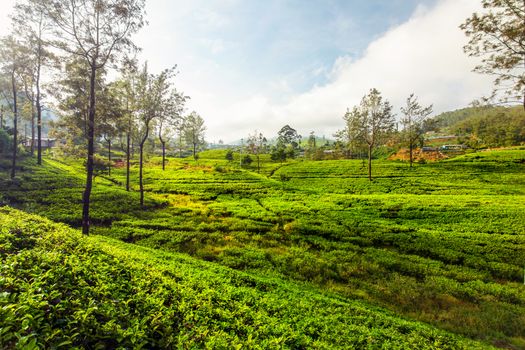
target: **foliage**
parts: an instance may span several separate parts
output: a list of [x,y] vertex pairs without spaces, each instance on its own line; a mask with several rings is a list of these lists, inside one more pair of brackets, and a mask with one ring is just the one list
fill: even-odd
[[261,154],[267,153],[267,140],[262,133],[255,132],[253,135],[249,135],[247,142],[247,146],[249,153],[255,155],[257,162],[257,171],[260,172],[260,162]]
[[0,155],[5,155],[11,150],[12,142],[12,137],[2,128],[0,128]]
[[406,105],[400,109],[404,116],[401,120],[403,128],[402,132],[404,141],[408,144],[410,152],[410,164],[412,167],[413,159],[413,150],[419,144],[423,144],[423,140],[422,138],[425,131],[424,125],[425,121],[432,112],[432,105],[427,107],[422,107],[415,96],[412,94],[407,98]]
[[298,148],[301,137],[297,132],[297,131],[288,125],[284,125],[279,131],[278,134],[277,143],[283,145],[283,146],[290,145],[294,148]]
[[190,115],[186,117],[184,125],[184,138],[192,150],[194,159],[197,160],[197,153],[201,147],[205,145],[204,134],[206,128],[204,125],[204,121],[202,117],[194,111]]
[[[25,48],[21,45],[20,41],[13,33],[0,39],[0,87],[2,94],[12,110],[13,120],[13,137],[11,163],[11,179],[15,178],[17,166],[16,164],[18,147],[19,143],[17,138],[18,136],[18,122],[20,110],[19,105],[19,92],[21,84],[21,76],[26,64]],[[3,83],[9,81],[8,88]],[[4,88],[10,92],[7,94]]]
[[496,76],[492,98],[497,97],[504,102],[511,102],[522,101],[525,109],[525,82],[523,69],[524,65],[525,39],[525,11],[521,0],[481,0],[484,10],[481,14],[475,13],[460,26],[470,40],[464,48],[465,52],[474,57],[482,57],[482,63],[474,69],[478,72]]
[[[173,68],[164,70],[158,75],[149,73],[147,63],[145,63],[141,71],[136,74],[137,84],[135,99],[136,101],[135,111],[137,128],[139,137],[139,174],[140,204],[144,207],[144,195],[143,176],[145,145],[148,140],[152,127],[152,123],[160,116],[166,113],[166,109],[170,109],[172,93],[172,84],[171,80],[175,73]],[[164,168],[165,159],[163,156],[163,170]]]
[[90,219],[89,215],[93,176],[93,162],[97,107],[97,100],[96,95],[97,85],[100,81],[100,74],[109,62],[114,61],[118,54],[135,47],[130,37],[144,25],[144,0],[126,0],[115,2],[110,1],[58,0],[43,0],[45,5],[40,8],[51,24],[53,39],[51,45],[60,49],[63,53],[71,55],[87,64],[87,72],[85,76],[89,77],[88,92],[89,100],[86,119],[87,154],[86,183],[83,195],[83,232],[88,235],[90,227]]
[[234,157],[233,152],[232,150],[228,150],[226,153],[225,158],[227,160],[230,162],[233,161]]
[[447,349],[488,348],[488,346],[441,331],[421,323],[400,319],[383,310],[358,302],[342,300],[283,280],[263,278],[218,267],[176,254],[168,254],[98,237],[88,238],[64,226],[7,208],[1,208],[0,213],[0,256],[2,260],[0,284],[0,348],[240,348],[244,346],[256,348],[345,348],[389,346],[400,348],[431,349],[437,347]]
[[469,107],[451,111],[445,112],[435,116],[429,119],[425,122],[425,128],[431,131],[438,131],[445,132],[455,128],[453,126],[463,121],[476,116],[476,115],[484,110],[491,108],[489,107]]
[[[200,161],[170,159],[167,171],[162,171],[159,159],[153,159],[145,178],[146,209],[142,211],[137,202],[138,192],[129,193],[119,186],[125,179],[124,169],[117,169],[111,181],[102,176],[97,177],[94,189],[93,221],[95,233],[169,252],[181,252],[206,260],[263,276],[279,275],[338,295],[341,300],[360,299],[386,307],[403,316],[420,320],[457,333],[503,344],[521,344],[525,298],[522,291],[525,222],[522,197],[525,192],[523,173],[525,150],[515,149],[470,154],[437,163],[419,165],[410,172],[407,164],[380,160],[376,161],[376,181],[369,183],[366,168],[360,160],[328,161],[300,161],[277,164],[264,155],[260,175],[234,167],[225,159],[226,150],[203,151]],[[78,226],[82,165],[76,161],[59,162],[47,160],[42,168],[35,167],[26,159],[20,183],[0,182],[0,198],[25,210]],[[132,166],[132,174],[137,174],[137,168]]]
[[478,113],[473,117],[456,124],[453,129],[457,135],[461,135],[466,144],[474,148],[496,147],[517,145],[525,143],[525,116],[522,108],[516,107],[512,108],[495,108],[483,110]]
[[37,154],[38,164],[42,164],[42,101],[45,96],[42,92],[42,67],[57,66],[57,58],[50,50],[46,41],[51,28],[49,20],[45,17],[45,12],[46,0],[28,0],[25,2],[16,2],[15,9],[12,19],[17,32],[23,37],[23,44],[26,48],[25,53],[27,61],[25,72],[26,79],[25,84],[26,95],[31,101],[31,110],[36,109],[37,147]]
[[284,125],[279,131],[278,134],[277,143],[271,149],[271,156],[272,160],[277,161],[284,162],[288,158],[295,158],[300,147],[301,136],[297,132],[297,131],[288,125]]
[[94,163],[94,176],[97,176],[102,174],[107,173],[111,166],[111,163],[107,160],[97,155],[95,155],[93,165]]
[[499,147],[506,146],[515,146],[525,142],[525,129],[523,109],[520,106],[508,107],[484,106],[482,107],[472,107],[444,113],[428,120],[427,126],[432,125],[434,129],[443,133],[455,134],[460,138],[458,142],[463,142],[473,148]]
[[386,139],[392,131],[394,126],[394,117],[391,104],[382,97],[380,92],[374,88],[366,95],[362,99],[359,106],[354,107],[351,113],[347,112],[345,118],[347,125],[347,131],[350,141],[357,140],[366,145],[368,149],[368,175],[370,182],[372,179],[372,159],[373,151],[376,147],[385,143]]
[[287,150],[282,146],[278,145],[276,146],[272,146],[270,153],[272,161],[280,161],[281,163],[285,161],[286,161],[288,155]]
[[243,165],[249,166],[253,161],[253,160],[249,155],[245,155],[242,157],[242,161],[241,161]]

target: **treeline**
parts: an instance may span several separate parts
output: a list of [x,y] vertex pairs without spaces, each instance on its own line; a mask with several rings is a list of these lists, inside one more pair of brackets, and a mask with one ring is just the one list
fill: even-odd
[[[256,156],[259,165],[260,154],[269,152],[272,160],[282,162],[289,158],[293,158],[300,154],[312,159],[322,159],[327,155],[332,159],[340,157],[353,158],[357,155],[361,158],[365,153],[368,160],[368,177],[372,181],[372,159],[377,150],[384,146],[393,145],[402,145],[408,147],[410,151],[410,166],[413,166],[413,151],[418,145],[422,145],[427,127],[427,120],[432,111],[432,105],[424,107],[418,102],[418,98],[413,94],[408,97],[405,106],[401,107],[401,130],[396,122],[392,104],[381,95],[377,89],[372,89],[362,99],[359,105],[347,110],[343,118],[345,127],[334,135],[337,140],[329,150],[331,144],[317,145],[317,138],[312,131],[305,145],[301,144],[302,138],[290,125],[286,125],[278,132],[276,144],[268,148],[266,139],[261,133],[256,133],[248,137],[248,151]],[[241,160],[250,165],[251,161]],[[231,153],[227,156],[231,158]]]
[[[148,143],[157,138],[165,164],[166,146],[177,137],[180,153],[183,147],[189,147],[195,157],[198,150],[204,143],[204,120],[197,112],[185,113],[185,103],[189,97],[175,88],[176,65],[157,73],[151,73],[146,62],[141,63],[135,58],[139,48],[134,44],[132,37],[145,23],[145,0],[18,0],[11,15],[13,25],[10,34],[0,39],[0,153],[10,152],[10,177],[15,179],[20,141],[19,123],[21,115],[28,114],[31,126],[31,149],[32,154],[36,142],[37,163],[42,164],[42,113],[45,103],[58,113],[58,119],[54,124],[54,134],[62,144],[61,150],[65,153],[85,157],[86,184],[83,196],[83,232],[88,234],[90,225],[90,200],[94,174],[101,161],[97,154],[102,146],[107,148],[107,164],[110,172],[112,147],[119,146],[126,157],[127,178],[126,189],[130,191],[130,165],[132,152],[138,147],[140,200],[144,205],[143,176],[144,157]],[[8,117],[12,126],[6,127]],[[110,82],[108,76],[115,76]]]

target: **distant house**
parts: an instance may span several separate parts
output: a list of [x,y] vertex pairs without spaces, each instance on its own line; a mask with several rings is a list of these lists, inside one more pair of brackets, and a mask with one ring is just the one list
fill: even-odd
[[439,150],[440,149],[436,147],[432,147],[424,146],[423,148],[422,146],[422,151],[425,152],[435,152]]
[[[53,138],[41,138],[41,145],[42,149],[47,149],[55,147],[57,140]],[[31,138],[27,138],[22,141],[22,145],[27,148],[31,147]],[[34,143],[35,149],[37,146],[37,138],[36,140],[35,138]]]
[[443,145],[440,147],[442,151],[462,151],[466,149],[467,147],[466,145],[460,144],[452,144],[450,145]]

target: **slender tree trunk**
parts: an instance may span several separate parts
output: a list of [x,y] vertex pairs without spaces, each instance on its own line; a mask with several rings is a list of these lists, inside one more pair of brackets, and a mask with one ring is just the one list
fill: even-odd
[[196,155],[196,143],[193,143],[193,156],[194,160],[197,160]]
[[31,142],[30,146],[31,148],[30,152],[31,156],[34,156],[35,136],[35,112],[34,103],[35,102],[31,101]]
[[180,129],[178,129],[178,135],[179,151],[179,158],[182,158],[182,130]]
[[371,182],[372,180],[372,153],[373,145],[370,144],[368,147],[368,177]]
[[0,129],[3,129],[4,127],[4,111],[3,106],[0,106]]
[[139,146],[139,181],[140,199],[140,203],[141,207],[144,207],[144,197],[143,178],[143,147],[144,143],[142,141]]
[[108,144],[108,176],[111,176],[111,139],[109,139],[107,140]]
[[127,148],[126,155],[126,191],[130,192],[130,143],[131,139],[130,132],[128,132],[127,135],[127,141],[126,150]]
[[89,210],[90,208],[90,198],[92,187],[94,164],[94,132],[95,114],[96,98],[95,93],[96,71],[96,62],[91,62],[90,83],[89,119],[87,125],[88,151],[87,157],[86,178],[86,184],[83,196],[82,232],[86,235],[89,234],[90,224]]
[[88,113],[83,113],[84,123],[83,122],[84,132],[84,137],[88,138],[88,130],[89,112],[89,104],[88,107]]
[[13,110],[14,128],[13,143],[12,164],[11,173],[10,175],[13,180],[16,174],[16,163],[17,151],[18,139],[17,141],[18,127],[17,123],[18,121],[17,96],[15,76],[15,72],[13,70],[11,80],[12,85],[13,103]]
[[165,141],[161,141],[162,147],[162,169],[164,172],[165,168]]
[[160,124],[158,136],[162,146],[162,169],[164,172],[165,168],[165,145],[166,141],[162,138],[162,126],[163,128],[162,121]]
[[413,166],[413,143],[411,140],[409,144],[410,161],[410,168],[414,167]]
[[[40,165],[42,164],[42,108],[40,98],[41,100],[40,83],[41,57],[40,59],[41,54],[39,53],[38,58],[37,70],[36,81],[36,97],[37,119],[37,164]],[[39,52],[41,51],[41,43],[39,46]]]
[[144,138],[141,141],[139,145],[139,179],[140,199],[140,203],[141,207],[144,207],[144,197],[143,176],[143,153],[144,145],[147,140],[149,133],[149,126],[146,126],[146,130]]

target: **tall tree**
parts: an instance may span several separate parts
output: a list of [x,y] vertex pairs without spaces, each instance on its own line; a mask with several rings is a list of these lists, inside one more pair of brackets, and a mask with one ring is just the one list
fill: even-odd
[[358,107],[354,107],[352,110],[348,109],[347,110],[343,118],[345,122],[345,128],[339,131],[334,135],[338,141],[340,141],[346,148],[345,152],[347,158],[351,158],[358,150],[362,152],[364,144],[363,132],[360,109]]
[[293,127],[286,125],[279,130],[276,145],[272,147],[271,154],[271,158],[275,161],[279,160],[281,163],[286,160],[287,157],[294,158],[296,152],[299,148],[299,144],[301,137]]
[[97,71],[103,69],[110,60],[114,59],[117,53],[134,46],[130,39],[131,34],[139,30],[144,25],[144,0],[42,0],[46,4],[43,8],[45,15],[55,27],[54,36],[59,38],[52,43],[63,51],[78,56],[85,60],[89,67],[89,104],[87,142],[86,186],[83,195],[82,230],[84,234],[88,234],[90,226],[89,212],[94,168],[94,153],[96,102],[95,89],[97,81]]
[[307,141],[307,145],[305,149],[305,157],[306,157],[313,160],[316,159],[317,145],[317,138],[314,131],[311,131],[308,137]]
[[267,140],[261,132],[256,131],[253,135],[249,135],[247,142],[248,151],[256,157],[257,161],[257,168],[258,174],[260,171],[260,155],[266,153],[267,149]]
[[165,170],[166,147],[166,143],[172,135],[172,132],[180,122],[184,108],[184,104],[187,99],[187,97],[177,91],[174,88],[170,93],[169,97],[162,104],[158,119],[158,136],[162,149],[162,169]]
[[15,26],[19,27],[20,32],[24,33],[25,43],[28,49],[27,56],[29,63],[28,71],[31,72],[31,80],[32,102],[35,109],[36,107],[37,135],[37,162],[40,166],[42,162],[42,102],[42,68],[51,63],[55,60],[54,55],[47,49],[47,45],[45,40],[51,29],[50,23],[44,14],[46,2],[45,0],[27,0],[23,2],[16,3],[14,14],[12,17]]
[[299,147],[299,143],[301,139],[301,137],[297,132],[297,131],[288,125],[284,125],[279,131],[278,134],[278,143],[280,143],[284,145],[290,145],[295,149]]
[[107,144],[108,160],[108,175],[111,176],[112,160],[112,143],[115,138],[117,138],[121,130],[121,125],[125,124],[125,111],[121,103],[119,93],[121,92],[116,88],[116,84],[110,84],[103,87],[98,99],[97,107],[97,111],[99,111],[100,117],[100,121],[98,129],[98,132]]
[[366,144],[368,149],[368,177],[371,182],[372,178],[372,157],[374,149],[385,141],[387,135],[393,130],[395,122],[391,104],[382,97],[380,92],[376,89],[371,89],[369,93],[363,97],[359,106],[353,109],[352,113],[354,114],[352,118],[355,118],[356,132]]
[[505,103],[516,101],[521,101],[525,110],[525,0],[482,0],[483,13],[475,13],[460,26],[470,40],[463,50],[470,56],[483,58],[480,64],[474,70],[481,73],[496,76],[494,89],[491,98],[498,98]]
[[413,167],[413,150],[421,140],[422,137],[425,131],[424,125],[425,121],[433,111],[433,106],[422,107],[419,103],[417,98],[412,93],[407,99],[405,107],[401,107],[401,111],[403,115],[401,122],[403,126],[403,137],[409,148],[410,162],[410,167]]
[[138,63],[136,58],[126,58],[124,61],[120,70],[120,79],[115,83],[114,88],[118,91],[118,96],[120,96],[120,103],[121,107],[124,112],[124,119],[122,127],[126,136],[126,143],[125,147],[126,159],[126,191],[130,192],[130,173],[132,137],[134,132],[136,129],[135,116],[134,114],[137,107],[137,91],[138,69]]
[[0,129],[4,129],[4,112],[5,114],[4,104],[2,103],[0,103]]
[[[82,59],[74,56],[68,58],[65,63],[62,78],[57,80],[53,85],[52,93],[55,100],[58,101],[57,105],[58,119],[55,123],[54,133],[58,138],[66,140],[67,144],[72,147],[68,150],[73,154],[84,157],[87,153],[84,146],[87,142],[88,138],[89,104],[89,73],[90,69],[87,63]],[[103,68],[97,71],[95,91],[97,101],[104,99],[105,79],[106,72]],[[96,106],[95,123],[98,127],[103,120],[101,109],[105,107],[98,102]],[[94,137],[101,136],[100,131]]]
[[137,85],[138,96],[137,109],[139,136],[139,174],[140,204],[144,207],[144,192],[143,179],[144,157],[144,147],[152,128],[152,122],[157,118],[164,107],[166,98],[170,88],[170,80],[173,75],[173,69],[167,69],[157,75],[151,74],[148,71],[147,64],[145,64],[138,78]]
[[19,112],[18,107],[18,92],[22,67],[24,66],[24,58],[21,45],[12,33],[10,36],[5,37],[0,40],[0,68],[2,69],[2,73],[6,75],[10,82],[10,98],[5,98],[11,107],[13,115],[13,141],[11,173],[10,174],[11,178],[14,178],[16,174],[16,166],[18,143],[18,116]]
[[193,111],[191,114],[186,117],[185,122],[184,137],[187,143],[192,149],[193,157],[196,161],[199,148],[205,144],[204,135],[206,128],[204,124],[204,120],[197,112]]
[[176,120],[173,126],[177,136],[177,146],[179,154],[179,158],[182,158],[183,156],[184,149],[184,145],[186,141],[184,138],[184,134],[186,122],[186,118],[183,114],[181,117]]
[[25,104],[24,107],[29,107],[24,109],[25,114],[27,115],[30,122],[31,134],[30,148],[30,152],[32,156],[34,155],[35,127],[35,92],[33,88],[34,84],[34,73],[29,64],[29,67],[24,67],[23,72],[21,75],[21,81],[23,85],[26,99],[28,103]]

